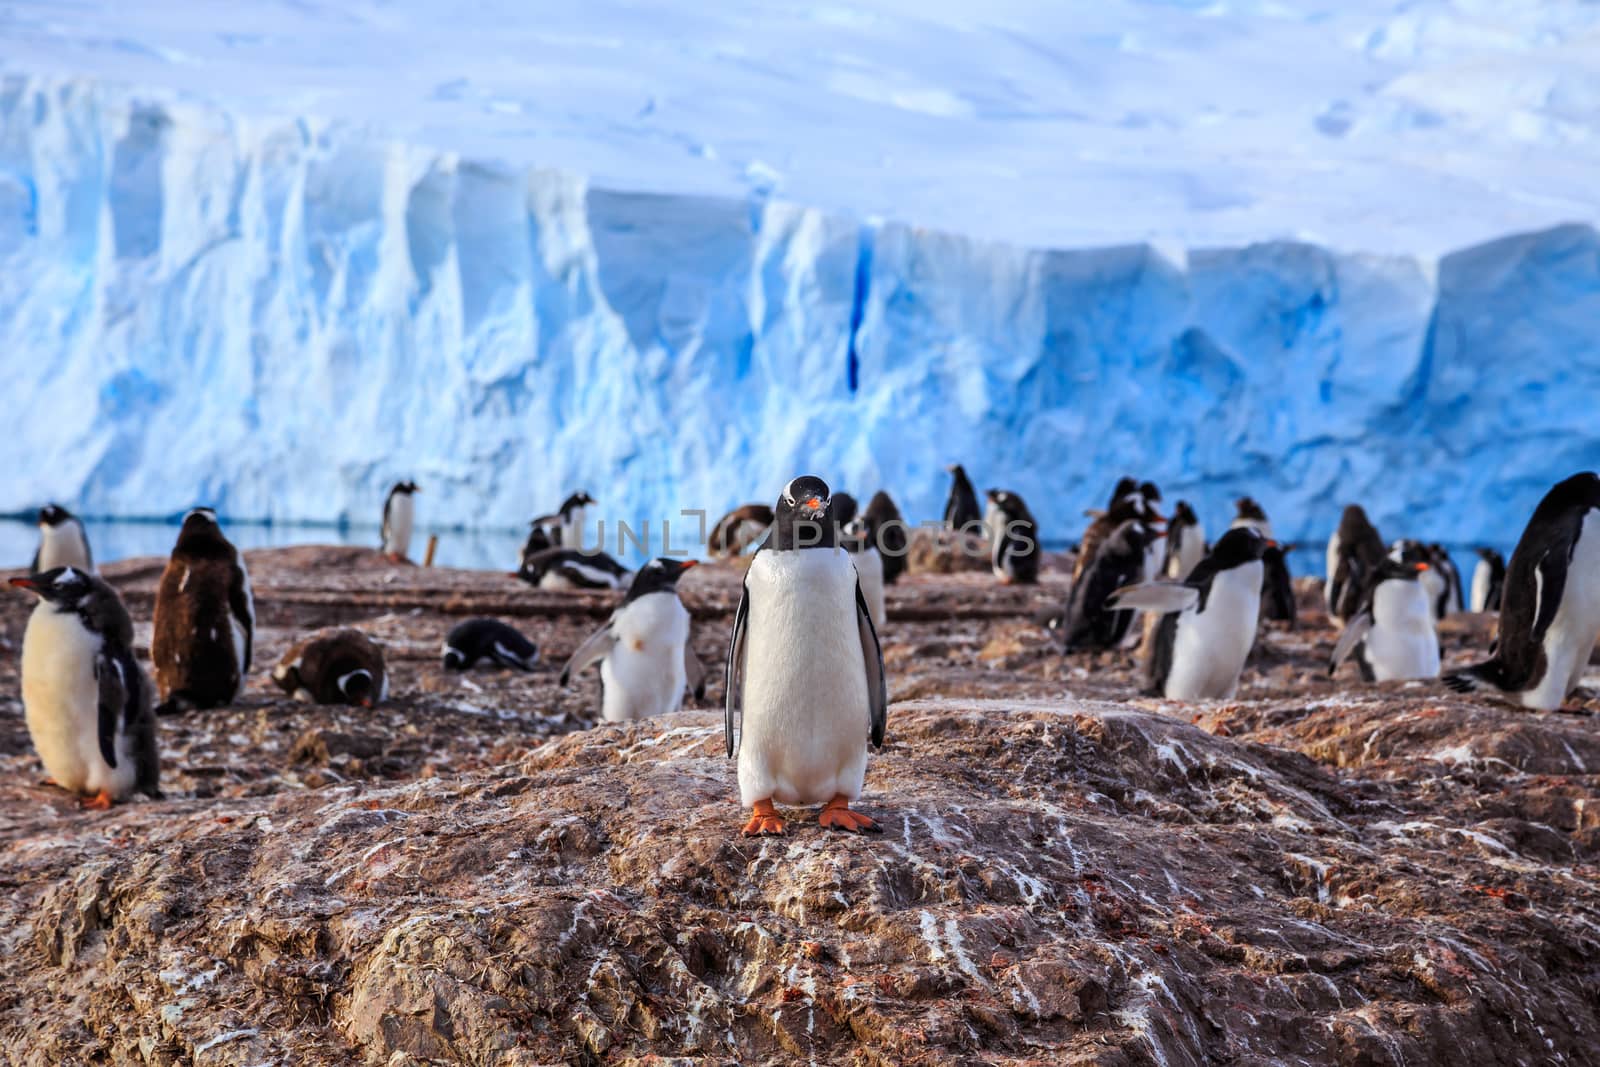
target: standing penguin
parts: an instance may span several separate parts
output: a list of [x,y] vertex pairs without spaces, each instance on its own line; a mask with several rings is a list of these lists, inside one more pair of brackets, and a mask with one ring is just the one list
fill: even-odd
[[846,548],[856,569],[862,593],[875,629],[882,632],[886,615],[884,570],[885,561],[877,546],[877,532],[864,515],[858,515],[853,522],[839,525],[842,531],[841,544]]
[[1023,499],[1018,494],[1002,489],[990,489],[986,495],[997,514],[993,535],[991,560],[993,573],[1005,584],[1035,584],[1038,579],[1039,563],[1041,551],[1037,524]]
[[1162,572],[1168,580],[1184,581],[1206,555],[1206,549],[1204,528],[1188,501],[1178,500],[1167,525],[1166,552]]
[[1146,549],[1156,535],[1150,524],[1139,515],[1134,502],[1125,500],[1095,523],[1124,515],[1114,530],[1096,539],[1094,546],[1080,548],[1079,564],[1072,584],[1062,626],[1066,652],[1082,648],[1116,648],[1139,632],[1132,627],[1133,611],[1110,606],[1108,602],[1116,590],[1145,580]]
[[397,562],[407,559],[414,523],[414,494],[420,491],[414,482],[407,480],[395,484],[386,498],[382,522],[382,552]]
[[1447,549],[1438,543],[1430,543],[1427,547],[1428,561],[1433,569],[1440,573],[1444,588],[1437,617],[1443,618],[1449,615],[1460,613],[1463,609],[1463,602],[1460,575]]
[[1392,561],[1411,565],[1424,564],[1428,566],[1418,568],[1420,581],[1426,591],[1434,622],[1438,622],[1444,616],[1448,597],[1448,589],[1445,576],[1433,566],[1433,557],[1429,548],[1418,540],[1402,539],[1394,542],[1389,555]]
[[156,713],[166,714],[191,708],[208,708],[233,701],[242,693],[251,663],[255,618],[252,589],[243,559],[221,531],[213,511],[198,507],[187,514],[159,585],[155,605],[151,652],[161,703]]
[[586,492],[581,490],[570,495],[565,499],[556,513],[541,516],[531,521],[533,526],[556,532],[551,545],[574,550],[581,549],[587,507],[596,502]]
[[1349,620],[1333,652],[1328,669],[1330,676],[1351,653],[1356,656],[1364,681],[1381,681],[1438,677],[1440,666],[1440,651],[1430,594],[1419,578],[1431,570],[1427,562],[1402,562],[1388,557],[1370,578],[1359,612]]
[[689,646],[690,616],[677,594],[677,584],[684,571],[696,565],[694,560],[683,561],[660,557],[640,568],[623,602],[605,624],[581,644],[561,672],[559,684],[565,688],[571,677],[597,661],[601,663],[602,695],[602,718],[609,722],[631,721],[677,711],[681,706],[686,684],[702,699],[704,690],[704,669]]
[[1476,613],[1500,611],[1501,596],[1506,574],[1505,558],[1497,551],[1487,547],[1481,547],[1476,550],[1480,558],[1474,570],[1471,591],[1471,610]]
[[21,664],[22,693],[28,730],[48,774],[58,786],[85,796],[84,807],[103,810],[135,789],[159,799],[159,769],[149,684],[133,653],[133,625],[119,596],[104,580],[72,567],[59,568],[10,580],[11,585],[32,591],[40,598],[24,633]]
[[1229,529],[1184,582],[1149,582],[1119,589],[1107,604],[1113,608],[1132,608],[1163,613],[1147,659],[1147,694],[1178,700],[1230,698],[1235,695],[1242,669],[1255,640],[1263,590],[1263,553],[1273,545],[1251,528]]
[[817,821],[826,829],[876,833],[878,823],[848,806],[861,795],[869,746],[882,747],[888,701],[881,650],[857,577],[846,553],[833,544],[827,484],[815,477],[801,476],[787,483],[775,507],[772,531],[747,572],[735,618],[726,669],[725,730],[728,756],[737,755],[741,802],[753,811],[742,831],[747,835],[782,834],[785,824],[773,805],[824,805]]
[[1325,601],[1331,620],[1341,626],[1360,610],[1362,596],[1371,583],[1371,577],[1382,565],[1386,552],[1382,539],[1360,505],[1352,504],[1344,508],[1339,525],[1329,542],[1327,553],[1327,579],[1325,585]]
[[1569,477],[1551,489],[1536,508],[1513,553],[1504,582],[1496,648],[1491,659],[1445,677],[1446,683],[1458,691],[1495,690],[1531,709],[1555,710],[1580,683],[1600,631],[1600,477],[1591,471]]
[[909,543],[908,531],[900,512],[890,496],[880,489],[871,499],[863,515],[871,531],[872,538],[882,558],[884,585],[893,585],[905,570]]
[[947,471],[953,476],[944,514],[944,523],[947,529],[958,532],[966,531],[970,527],[981,522],[982,518],[974,489],[963,467],[958,464],[947,467]]
[[1236,514],[1230,528],[1250,527],[1257,530],[1264,538],[1271,540],[1273,535],[1270,521],[1261,507],[1252,497],[1244,496],[1236,500]]
[[41,509],[38,519],[40,542],[30,569],[32,573],[40,573],[60,567],[71,567],[92,575],[95,570],[85,530],[81,521],[64,508],[54,504],[50,504]]
[[487,659],[498,666],[521,671],[534,671],[539,659],[538,646],[508,624],[491,618],[474,618],[461,623],[450,630],[442,650],[442,665],[447,670],[470,670],[480,659]]
[[737,557],[764,535],[772,520],[771,508],[763,504],[746,504],[728,513],[717,521],[708,538],[708,551],[713,558],[722,559]]
[[1291,630],[1297,624],[1297,604],[1287,560],[1287,551],[1293,547],[1269,541],[1262,557],[1265,574],[1263,589],[1262,617],[1269,620],[1287,622]]
[[290,648],[273,671],[273,679],[285,692],[301,702],[329,705],[345,704],[372,707],[388,698],[389,682],[382,648],[363,633],[352,629],[340,629],[313,635]]

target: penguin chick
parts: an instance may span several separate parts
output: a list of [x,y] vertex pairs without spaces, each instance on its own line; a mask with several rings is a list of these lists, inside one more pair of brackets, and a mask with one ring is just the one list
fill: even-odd
[[233,701],[242,693],[251,664],[255,615],[251,585],[243,559],[223,534],[211,509],[197,508],[187,514],[157,591],[151,652],[161,702],[157,714],[166,714],[190,708],[208,708]]
[[1344,508],[1339,526],[1330,539],[1327,551],[1327,580],[1325,586],[1325,602],[1330,616],[1337,626],[1342,626],[1360,610],[1363,595],[1387,554],[1382,539],[1361,506],[1353,504]]
[[685,686],[692,687],[698,700],[704,695],[704,669],[689,645],[690,615],[678,596],[677,584],[683,573],[697,563],[660,557],[646,564],[636,575],[623,602],[605,624],[580,645],[563,669],[558,683],[565,688],[573,676],[597,661],[601,664],[603,721],[629,721],[677,711],[681,707]]
[[407,559],[414,525],[414,494],[421,491],[413,481],[407,480],[394,484],[385,501],[381,528],[382,540],[381,551],[392,560],[398,562]]
[[1166,548],[1161,573],[1170,580],[1184,581],[1207,554],[1204,528],[1188,501],[1178,500],[1167,525]]
[[443,667],[448,670],[470,670],[480,659],[487,659],[498,666],[521,671],[533,671],[538,663],[539,653],[538,646],[508,624],[491,618],[475,618],[460,623],[450,631],[442,650]]
[[64,508],[54,504],[50,504],[41,509],[38,519],[40,542],[30,569],[31,573],[40,573],[60,567],[72,567],[85,573],[94,574],[95,569],[86,533],[82,522]]
[[315,634],[290,648],[272,672],[274,683],[301,702],[329,705],[344,704],[373,708],[388,698],[389,682],[382,648],[363,633],[350,628]]
[[39,598],[23,637],[21,680],[25,717],[31,739],[49,775],[60,787],[85,796],[84,807],[103,810],[135,790],[159,799],[159,765],[149,683],[133,654],[133,625],[119,596],[105,581],[70,566],[9,580],[11,585],[34,592]]
[[747,571],[730,641],[725,688],[725,734],[728,756],[737,758],[741,802],[753,811],[742,831],[747,835],[782,834],[785,825],[773,805],[824,805],[817,821],[823,828],[876,833],[878,823],[848,806],[861,795],[869,746],[882,747],[888,703],[881,649],[856,572],[846,552],[835,543],[828,487],[821,479],[806,475],[789,481],[775,505],[772,530]]

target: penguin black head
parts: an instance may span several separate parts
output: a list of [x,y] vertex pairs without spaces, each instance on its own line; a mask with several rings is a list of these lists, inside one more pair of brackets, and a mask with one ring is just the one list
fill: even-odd
[[1172,515],[1169,521],[1170,527],[1189,526],[1198,525],[1198,519],[1190,504],[1184,500],[1179,500],[1176,504]]
[[1229,529],[1214,545],[1211,555],[1216,571],[1226,570],[1254,561],[1260,561],[1271,548],[1281,552],[1281,546],[1265,537],[1256,529],[1247,527]]
[[1421,542],[1410,539],[1402,539],[1395,542],[1391,547],[1390,558],[1400,563],[1407,564],[1430,563],[1428,550]]
[[32,591],[42,600],[50,603],[63,612],[79,611],[87,600],[96,592],[95,583],[90,576],[71,566],[55,568],[44,572],[23,577],[14,577],[9,580],[12,586]]
[[1431,569],[1431,565],[1423,560],[1397,560],[1391,556],[1384,559],[1376,573],[1377,582],[1394,580],[1415,581],[1424,573]]
[[1019,495],[1011,491],[1003,489],[989,489],[986,494],[987,499],[994,504],[996,508],[1009,517],[1016,517],[1031,516],[1025,503]]
[[963,478],[967,477],[962,464],[948,464],[945,469],[949,474]]
[[447,646],[443,654],[443,667],[448,670],[465,670],[467,665],[467,657],[462,651],[454,647]]
[[336,686],[350,704],[371,708],[375,702],[375,689],[372,674],[366,668],[359,668],[336,678]]
[[787,484],[774,508],[774,521],[766,546],[777,551],[815,547],[835,547],[836,533],[830,516],[831,494],[826,482],[814,476],[799,476]]
[[684,572],[697,565],[698,561],[690,559],[675,559],[667,557],[657,557],[646,564],[636,573],[624,602],[628,602],[647,594],[674,590]]
[[1143,496],[1147,503],[1153,504],[1162,500],[1160,489],[1152,482],[1147,480],[1141,483],[1138,488],[1138,492]]
[[833,520],[838,526],[843,527],[850,525],[857,516],[859,509],[858,503],[850,493],[840,492],[833,495],[831,508]]
[[1478,556],[1485,562],[1492,564],[1499,563],[1503,563],[1503,556],[1496,550],[1486,546],[1480,546],[1476,550]]
[[579,491],[569,495],[558,510],[561,515],[566,516],[574,510],[594,504],[594,499],[585,491]]
[[408,479],[396,483],[391,490],[391,495],[397,494],[409,495],[420,491],[420,489],[414,481]]
[[1136,479],[1129,476],[1123,476],[1118,481],[1115,486],[1107,509],[1114,508],[1121,502],[1139,491],[1139,485]]
[[47,505],[39,511],[38,525],[52,527],[73,519],[73,515],[64,508],[52,503]]
[[194,558],[217,558],[232,559],[236,550],[223,534],[214,511],[207,507],[197,507],[186,514],[174,548],[174,553]]
[[1248,496],[1242,496],[1236,502],[1237,518],[1266,522],[1267,517],[1260,505],[1252,498]]

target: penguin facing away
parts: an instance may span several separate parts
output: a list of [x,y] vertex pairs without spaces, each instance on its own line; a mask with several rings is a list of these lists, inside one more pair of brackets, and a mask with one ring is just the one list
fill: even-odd
[[524,560],[516,576],[540,589],[553,590],[579,590],[620,589],[633,578],[633,573],[607,554],[599,551],[589,552],[560,547],[543,550]]
[[539,647],[512,626],[495,619],[474,617],[451,628],[442,650],[443,667],[447,670],[468,670],[485,658],[497,666],[520,671],[533,671],[538,663]]
[[1441,618],[1460,613],[1463,609],[1463,604],[1460,574],[1447,550],[1440,543],[1427,544],[1428,560],[1434,570],[1438,571],[1442,578],[1444,590],[1436,617]]
[[340,629],[312,635],[291,647],[273,671],[273,681],[297,701],[326,705],[347,704],[371,708],[388,700],[389,682],[382,648],[362,632],[352,629]]
[[1147,694],[1178,700],[1230,698],[1235,695],[1242,670],[1255,640],[1263,588],[1263,553],[1273,545],[1252,528],[1231,528],[1183,582],[1148,582],[1119,589],[1108,603],[1109,607],[1138,609],[1162,613],[1146,664]]
[[1230,528],[1247,527],[1254,528],[1270,541],[1274,537],[1270,522],[1261,506],[1252,497],[1244,496],[1235,501],[1236,514]]
[[40,542],[30,568],[31,573],[41,573],[60,567],[72,567],[79,571],[91,574],[96,573],[85,529],[81,521],[64,508],[50,503],[40,510],[38,521]]
[[877,822],[848,806],[861,795],[869,746],[882,747],[886,726],[888,696],[878,638],[849,556],[835,544],[829,513],[829,488],[819,477],[801,476],[786,484],[774,508],[775,520],[767,541],[752,560],[735,617],[726,669],[725,732],[729,757],[737,755],[741,802],[753,811],[742,831],[747,835],[782,834],[785,824],[773,805],[824,805],[817,821],[826,829],[876,833]]
[[22,695],[29,734],[48,774],[59,787],[84,795],[83,807],[102,810],[136,790],[159,799],[159,767],[150,686],[133,653],[133,626],[119,595],[100,578],[69,566],[10,580],[10,585],[34,592],[40,599],[29,619],[23,641],[21,664]]
[[884,585],[893,585],[906,568],[909,543],[909,535],[900,512],[887,492],[880,490],[873,495],[863,515],[882,560]]
[[772,522],[772,512],[769,506],[762,504],[746,504],[728,513],[717,521],[708,538],[708,551],[713,558],[723,559],[736,557],[743,554],[751,545],[758,543]]
[[1476,613],[1499,611],[1502,591],[1506,573],[1505,559],[1498,551],[1487,547],[1481,547],[1477,549],[1479,560],[1474,569],[1471,590],[1471,610]]
[[1188,501],[1178,500],[1167,523],[1166,550],[1161,573],[1169,580],[1184,581],[1205,556],[1207,551],[1203,526]]
[[573,550],[581,549],[587,507],[596,503],[585,491],[578,491],[568,496],[555,513],[536,517],[531,523],[534,527],[556,532],[551,545]]
[[1343,510],[1339,526],[1329,540],[1325,589],[1325,601],[1331,620],[1341,626],[1360,611],[1364,593],[1369,587],[1373,576],[1382,565],[1387,553],[1381,537],[1360,505],[1350,504]]
[[1554,485],[1535,509],[1511,557],[1503,587],[1496,646],[1492,658],[1447,676],[1445,682],[1456,691],[1496,691],[1526,707],[1554,711],[1580,683],[1600,630],[1600,476],[1586,471]]
[[1275,541],[1268,541],[1262,559],[1265,574],[1261,615],[1268,620],[1287,622],[1292,630],[1297,621],[1297,604],[1287,560],[1287,549]]
[[704,669],[689,645],[690,616],[678,595],[677,584],[684,572],[696,565],[696,561],[657,557],[638,571],[623,602],[605,623],[579,646],[561,672],[559,684],[566,688],[572,677],[597,661],[601,665],[603,721],[612,722],[631,721],[679,711],[686,686],[693,689],[698,700],[704,696]]
[[1125,500],[1094,523],[1121,519],[1110,533],[1098,533],[1091,548],[1089,535],[1082,544],[1062,624],[1065,650],[1115,648],[1138,633],[1132,626],[1133,611],[1109,607],[1107,602],[1117,590],[1145,580],[1146,549],[1156,535],[1132,501]]
[[1403,562],[1389,558],[1371,575],[1358,612],[1348,622],[1332,654],[1328,670],[1330,675],[1354,653],[1364,681],[1382,681],[1438,677],[1440,669],[1440,647],[1434,623],[1432,597],[1420,578],[1431,569],[1426,562]]
[[221,531],[213,511],[198,507],[187,514],[159,585],[155,605],[151,654],[161,703],[156,713],[167,714],[189,708],[208,708],[233,701],[242,693],[251,664],[255,615],[250,579],[242,557]]
[[1004,584],[1035,584],[1038,579],[1039,563],[1041,551],[1037,524],[1021,496],[1008,490],[992,489],[987,492],[987,498],[997,515],[991,527],[992,539],[991,563],[993,572]]
[[414,494],[421,491],[413,481],[407,480],[394,484],[385,501],[381,531],[382,535],[381,551],[395,562],[407,559],[414,525]]
[[944,523],[947,529],[960,532],[982,521],[975,491],[963,467],[959,464],[948,466],[947,471],[953,476],[944,514]]

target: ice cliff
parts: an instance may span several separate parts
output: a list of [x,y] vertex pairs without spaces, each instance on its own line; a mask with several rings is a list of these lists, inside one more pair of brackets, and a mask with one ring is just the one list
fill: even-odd
[[1231,248],[1026,249],[893,223],[875,225],[785,202],[641,194],[598,188],[571,173],[493,165],[409,145],[349,124],[260,121],[80,82],[13,77],[0,84],[0,357],[7,397],[0,512],[58,499],[94,514],[165,515],[202,500],[238,517],[373,519],[389,481],[408,474],[422,483],[427,522],[514,526],[581,485],[602,501],[598,513],[635,523],[773,497],[787,477],[808,470],[861,494],[886,486],[913,520],[939,513],[948,462],[963,461],[979,485],[1020,490],[1051,538],[1072,538],[1121,472],[1149,475],[1220,526],[1236,493],[1257,495],[1289,538],[1325,537],[1345,501],[1364,501],[1385,534],[1510,544],[1544,487],[1576,469],[1600,466],[1600,236],[1587,224],[1516,235],[1434,259],[1365,255],[1287,241]]

